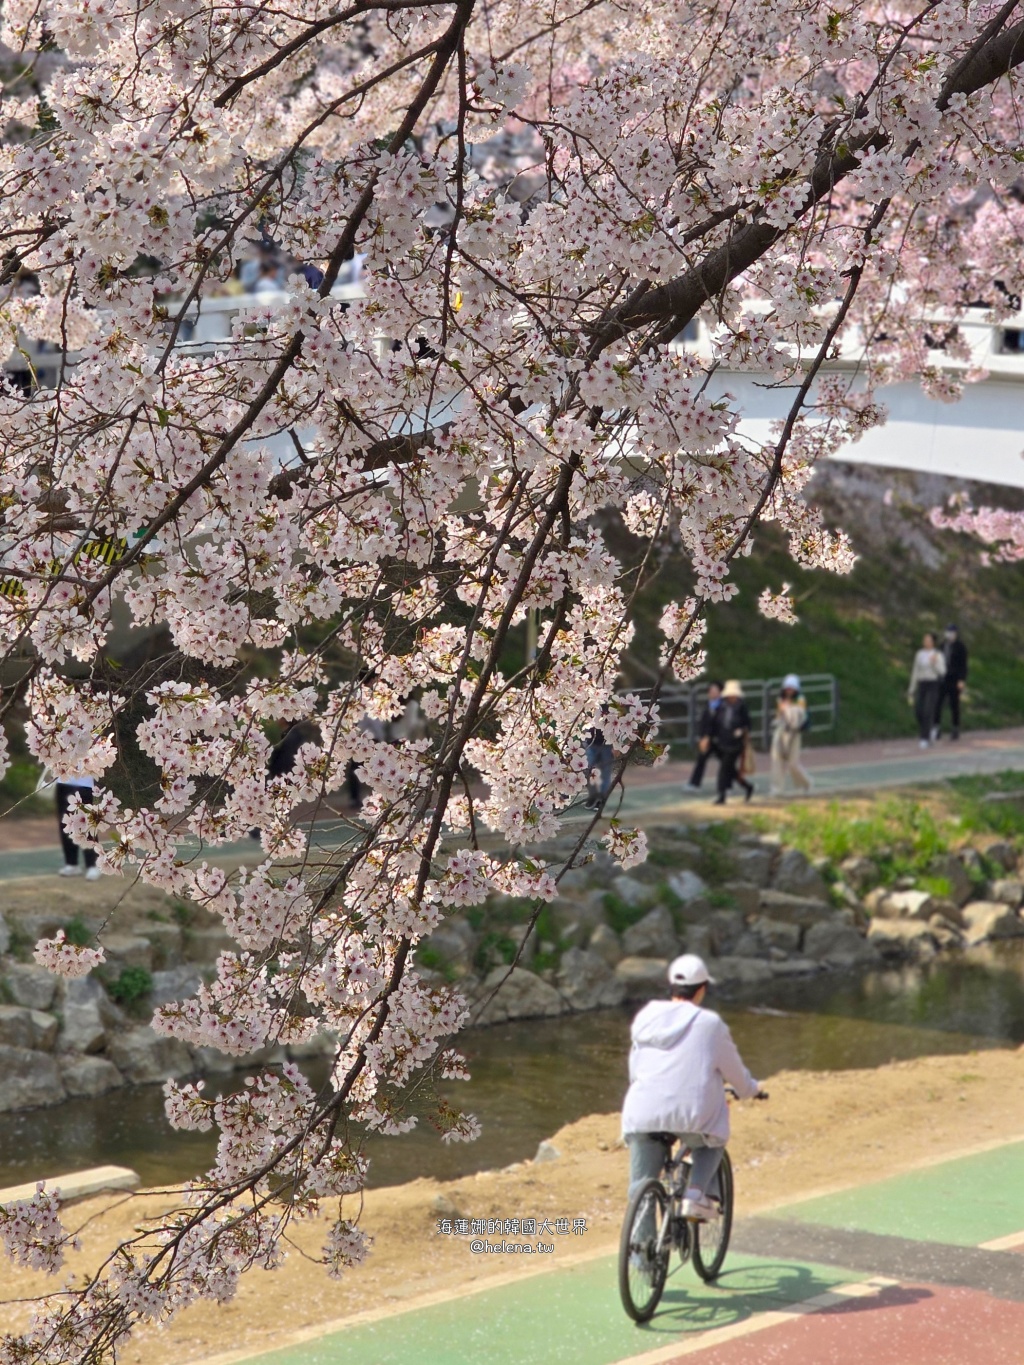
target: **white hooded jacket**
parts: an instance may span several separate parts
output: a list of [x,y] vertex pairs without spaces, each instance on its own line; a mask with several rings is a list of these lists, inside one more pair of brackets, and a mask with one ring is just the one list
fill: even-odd
[[723,1084],[728,1082],[741,1098],[753,1098],[760,1086],[744,1066],[727,1025],[716,1013],[681,1000],[651,1002],[640,1011],[633,1023],[629,1066],[630,1084],[623,1107],[622,1134],[653,1132],[710,1135],[726,1141],[729,1135],[729,1113]]

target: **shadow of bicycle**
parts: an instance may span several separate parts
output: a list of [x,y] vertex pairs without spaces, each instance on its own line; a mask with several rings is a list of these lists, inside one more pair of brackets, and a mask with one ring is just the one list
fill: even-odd
[[[734,1267],[724,1272],[713,1285],[705,1285],[694,1278],[692,1269],[680,1269],[671,1275],[655,1317],[641,1329],[656,1335],[687,1336],[734,1326],[762,1313],[785,1311],[836,1288],[836,1279],[796,1262],[763,1261],[755,1265]],[[845,1311],[893,1308],[892,1291],[887,1290],[877,1295],[849,1300],[840,1307]],[[824,1308],[818,1311],[837,1311]]]

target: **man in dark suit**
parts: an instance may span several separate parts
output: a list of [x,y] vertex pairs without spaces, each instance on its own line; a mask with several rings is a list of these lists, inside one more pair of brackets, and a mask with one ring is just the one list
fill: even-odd
[[741,684],[736,680],[730,680],[724,684],[722,703],[715,715],[713,740],[722,756],[718,772],[716,804],[725,804],[727,791],[735,781],[744,789],[745,800],[749,801],[753,793],[753,785],[740,773],[739,768],[751,727],[749,712],[743,697]]
[[938,738],[941,728],[944,706],[949,703],[951,720],[951,740],[959,739],[961,697],[965,688],[968,672],[968,650],[960,638],[957,626],[952,624],[946,627],[942,649],[946,667],[941,686],[935,724],[934,738]]
[[721,760],[721,755],[714,738],[714,723],[716,714],[722,703],[722,683],[713,680],[708,686],[707,699],[697,727],[698,755],[687,787],[696,791],[701,787],[707,763],[713,755]]

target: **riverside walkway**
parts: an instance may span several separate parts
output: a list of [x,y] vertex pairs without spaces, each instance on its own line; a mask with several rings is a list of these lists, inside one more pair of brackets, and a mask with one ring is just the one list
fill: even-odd
[[[247,1360],[251,1365],[573,1365],[861,1365],[1019,1365],[1024,1358],[1024,1140],[856,1188],[790,1205],[765,1216],[742,1217],[742,1169],[737,1176],[739,1215],[724,1272],[715,1286],[703,1286],[690,1266],[673,1269],[657,1315],[644,1327],[635,1327],[620,1308],[613,1254],[559,1268],[557,1261],[514,1282],[350,1325],[338,1323],[319,1336]],[[243,1357],[220,1357],[216,1365]]]
[[[838,797],[942,781],[950,777],[992,774],[1008,770],[1024,770],[1024,728],[968,732],[957,742],[939,741],[923,752],[913,738],[818,747],[804,750],[803,760],[814,782],[814,795]],[[685,754],[657,769],[634,767],[626,769],[624,796],[615,788],[604,813],[659,820],[711,802],[715,795],[715,762],[710,763],[701,793],[685,789],[692,765],[692,757]],[[0,823],[0,881],[53,875],[62,863],[55,822],[14,819]],[[211,849],[206,855],[221,865],[252,864],[260,859],[259,846],[250,840]],[[353,827],[339,818],[316,823],[311,843],[326,850],[349,840]],[[767,795],[769,759],[759,754],[759,771],[755,778],[756,794],[749,808],[733,797],[725,809],[733,815],[775,801]],[[577,818],[582,821],[591,817],[581,806]],[[19,840],[19,827],[24,830],[25,838]]]

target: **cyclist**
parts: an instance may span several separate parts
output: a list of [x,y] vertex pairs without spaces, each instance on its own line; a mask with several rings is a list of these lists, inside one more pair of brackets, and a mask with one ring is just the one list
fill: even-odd
[[724,1086],[727,1082],[741,1098],[754,1098],[761,1088],[744,1065],[726,1024],[717,1013],[701,1007],[712,979],[702,958],[686,953],[669,964],[670,1001],[652,1001],[640,1011],[633,1022],[629,1070],[630,1084],[623,1107],[622,1132],[630,1151],[630,1199],[645,1179],[660,1177],[666,1153],[662,1134],[675,1134],[692,1152],[692,1167],[683,1205],[684,1217],[705,1221],[718,1216],[718,1206],[709,1198],[729,1135],[729,1115]]

